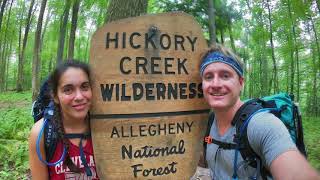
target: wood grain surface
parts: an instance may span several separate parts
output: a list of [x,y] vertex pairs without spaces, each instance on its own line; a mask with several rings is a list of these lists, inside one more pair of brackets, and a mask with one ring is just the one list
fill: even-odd
[[208,106],[203,98],[201,87],[201,81],[198,68],[201,54],[207,46],[200,27],[190,14],[180,13],[168,13],[124,19],[107,24],[96,31],[91,40],[90,63],[92,69],[93,93],[93,105],[91,111],[91,124],[95,158],[99,176],[103,179],[188,179],[195,173],[200,152],[208,114]]

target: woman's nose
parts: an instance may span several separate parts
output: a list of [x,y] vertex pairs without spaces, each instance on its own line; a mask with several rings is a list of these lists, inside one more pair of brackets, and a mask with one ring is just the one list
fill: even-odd
[[78,100],[82,100],[83,99],[83,95],[81,90],[79,89],[77,89],[75,93],[77,93],[75,95],[75,99]]

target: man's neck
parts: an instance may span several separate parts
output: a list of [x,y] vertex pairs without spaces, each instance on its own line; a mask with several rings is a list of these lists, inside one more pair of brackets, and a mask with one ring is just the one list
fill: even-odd
[[230,127],[231,127],[231,123],[236,113],[243,103],[239,99],[232,107],[225,109],[221,110],[219,109],[214,110],[216,123],[217,123],[217,127],[220,135],[221,135],[225,134]]

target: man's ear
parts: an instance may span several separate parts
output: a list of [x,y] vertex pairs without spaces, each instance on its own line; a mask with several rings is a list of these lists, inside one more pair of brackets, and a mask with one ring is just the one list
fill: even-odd
[[239,81],[241,88],[241,92],[244,88],[245,81],[243,77],[239,77]]

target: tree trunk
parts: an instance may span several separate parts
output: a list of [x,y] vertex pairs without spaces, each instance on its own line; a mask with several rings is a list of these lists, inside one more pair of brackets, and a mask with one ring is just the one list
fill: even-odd
[[[7,83],[6,79],[7,69],[8,58],[11,51],[8,50],[9,46],[8,37],[8,28],[10,20],[11,15],[11,11],[13,2],[13,0],[12,0],[10,4],[10,5],[7,18],[6,24],[6,28],[4,32],[4,43],[3,43],[1,44],[0,45],[0,50],[3,48],[4,49],[0,52],[0,56],[2,60],[1,66],[0,73],[0,92],[4,91]],[[11,42],[10,42],[11,44],[13,43]],[[3,46],[2,48],[2,44],[3,44]],[[1,34],[1,30],[0,32]]]
[[320,50],[319,39],[315,25],[313,18],[311,18],[310,21],[311,21],[312,29],[314,34],[316,47],[317,48],[318,56],[318,70],[320,70]]
[[278,84],[278,75],[276,62],[275,57],[274,47],[273,38],[273,32],[271,16],[271,9],[269,4],[270,0],[267,0],[267,1],[268,15],[269,26],[270,40],[271,49],[273,65],[273,79],[274,93],[278,92],[279,91]]
[[224,44],[224,32],[222,28],[220,31],[220,36],[221,42],[219,43]]
[[64,46],[65,42],[66,31],[67,25],[69,14],[69,12],[71,4],[71,0],[66,0],[65,8],[63,14],[61,18],[60,29],[59,38],[57,54],[57,64],[58,64],[62,63],[63,59]]
[[23,71],[24,55],[27,43],[28,35],[30,27],[32,20],[32,12],[34,4],[34,2],[36,1],[32,0],[30,4],[30,7],[28,12],[28,16],[26,22],[26,26],[23,41],[22,47],[21,54],[19,57],[18,71],[18,75],[17,86],[16,88],[17,92],[21,92],[23,89]]
[[89,58],[89,51],[88,51],[90,40],[91,37],[89,36],[88,35],[86,41],[85,45],[85,49],[84,53],[85,52],[84,58],[87,62]]
[[217,44],[216,43],[216,34],[215,17],[215,8],[214,10],[213,0],[208,0],[208,8],[209,24],[209,37],[210,35],[209,42],[209,46]]
[[0,11],[0,29],[1,31],[2,21],[2,20],[5,8],[7,1],[8,0],[3,0]]
[[42,51],[42,47],[44,46],[42,46],[45,35],[48,25],[49,22],[51,17],[51,9],[48,8],[48,11],[46,17],[45,23],[42,33],[40,40],[41,38],[40,51],[40,55]]
[[231,19],[228,17],[229,18],[227,27],[228,27],[229,34],[230,38],[231,46],[234,52],[236,52],[235,44],[233,36],[232,28]]
[[42,25],[44,13],[47,1],[48,0],[42,0],[41,6],[40,9],[40,13],[38,19],[37,27],[35,35],[35,40],[34,51],[33,55],[34,55],[33,59],[32,68],[32,101],[34,101],[38,95],[39,91],[40,83],[40,74],[39,74],[41,66],[40,68],[41,61],[40,56],[41,37]]
[[[314,114],[316,117],[320,115],[320,105],[318,101],[319,100],[318,97],[319,97],[317,93],[318,91],[317,84],[318,86],[317,78],[318,80],[317,75],[320,74],[320,52],[319,41],[316,29],[315,30],[315,25],[313,20],[311,17],[310,22],[311,20],[312,30],[314,34],[315,39],[315,43],[318,56],[318,63],[316,61],[316,57],[314,48],[312,48],[313,56],[313,63],[314,73],[313,90],[313,97],[314,105],[315,111],[314,109]],[[318,68],[317,65],[317,63],[318,64]],[[310,31],[309,33],[311,34]]]
[[[9,67],[10,63],[9,58],[11,57],[7,56],[7,62],[6,71],[6,75],[5,82],[6,80],[5,87],[5,91],[9,90],[8,89],[8,85],[9,73]],[[10,43],[9,52],[12,52],[12,45],[13,43],[11,39]]]
[[294,88],[295,80],[294,82],[295,76],[295,64],[294,53],[295,45],[296,41],[294,40],[293,40],[292,36],[295,36],[295,32],[293,23],[291,9],[290,3],[291,2],[287,1],[288,6],[288,10],[289,18],[291,22],[291,31],[290,29],[288,36],[288,40],[287,38],[290,48],[290,79],[291,77],[290,86],[290,94],[295,94],[294,92]]
[[320,15],[320,0],[316,0],[317,8],[319,12]]
[[[291,30],[293,38],[293,43],[295,59],[296,63],[297,75],[297,101],[301,100],[300,99],[300,74],[299,65],[299,53],[297,41],[296,32],[296,28],[294,22],[295,21],[292,16],[291,5],[289,0],[287,1],[288,5],[288,9],[289,17],[291,24]],[[294,83],[293,81],[292,83]],[[294,72],[294,69],[293,70]]]
[[72,11],[72,17],[71,26],[69,42],[68,55],[68,59],[73,59],[74,57],[74,51],[75,35],[77,27],[78,13],[80,4],[80,0],[75,0]]
[[148,5],[148,1],[146,0],[137,0],[133,1],[123,0],[110,0],[109,3],[107,10],[106,19],[106,23],[116,20],[125,18],[129,17],[133,17],[141,15],[146,14]]
[[[290,46],[290,61],[291,59],[290,63],[291,61],[290,66],[290,73],[291,71],[290,75],[291,79],[290,84],[290,94],[294,94],[294,83],[295,71],[294,56],[294,51],[292,50],[292,46]],[[290,41],[291,39],[292,38],[290,37],[287,38],[291,38],[290,39],[287,40]]]
[[[260,80],[261,84],[260,84],[262,92],[261,91],[261,95],[266,96],[264,95],[270,94],[271,88],[270,84],[269,86],[270,72],[269,74],[270,69],[267,58],[265,49],[267,49],[266,44],[266,40],[267,38],[264,33],[260,39],[259,37],[258,43],[259,41],[259,46],[260,48],[258,54],[259,52],[260,65],[261,75]],[[264,21],[263,16],[261,10],[258,14],[258,16],[257,20],[259,24],[259,28],[263,29],[267,29],[264,26]],[[261,4],[261,8],[264,8],[262,2]]]

